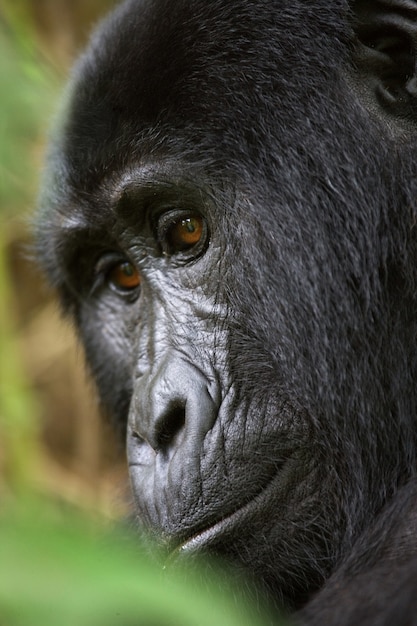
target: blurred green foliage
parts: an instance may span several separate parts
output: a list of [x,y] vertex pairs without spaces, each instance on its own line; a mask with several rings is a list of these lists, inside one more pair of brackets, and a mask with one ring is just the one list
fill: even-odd
[[19,493],[30,487],[32,475],[36,461],[38,440],[37,439],[36,401],[30,388],[23,369],[18,347],[18,338],[13,315],[12,293],[7,265],[7,258],[4,234],[0,228],[0,451],[2,459],[2,466],[3,482],[0,474],[0,498],[5,488]]
[[23,489],[29,481],[35,460],[37,442],[36,403],[25,375],[19,353],[14,298],[9,269],[8,244],[16,230],[23,230],[23,221],[21,216],[30,199],[33,203],[36,185],[35,151],[40,149],[38,141],[56,97],[58,81],[46,64],[42,63],[24,22],[6,21],[5,16],[0,14],[0,252],[0,445],[3,449],[3,470],[8,486],[13,489]]
[[1,87],[0,110],[0,215],[14,215],[16,211],[34,198],[36,187],[36,174],[34,154],[39,148],[39,138],[45,129],[54,107],[58,90],[58,77],[42,59],[29,35],[24,23],[13,22],[13,26],[4,19],[0,23],[0,73]]
[[115,531],[97,536],[90,522],[72,510],[62,510],[51,502],[33,501],[0,516],[0,626],[115,626],[119,624],[125,626],[264,626],[270,621],[252,608],[236,584],[214,569],[204,571],[193,561],[191,572],[182,565],[162,567],[138,551],[138,542],[125,531],[120,535]]

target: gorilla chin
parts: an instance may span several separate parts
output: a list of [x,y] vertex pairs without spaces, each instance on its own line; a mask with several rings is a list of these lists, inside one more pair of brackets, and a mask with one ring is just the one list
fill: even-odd
[[417,517],[417,235],[417,2],[404,0],[126,0],[99,27],[73,71],[51,138],[40,199],[37,234],[40,261],[61,299],[63,310],[75,323],[103,406],[126,445],[137,525],[156,537],[172,557],[201,551],[218,555],[247,572],[273,603],[303,626],[403,626],[416,623]]

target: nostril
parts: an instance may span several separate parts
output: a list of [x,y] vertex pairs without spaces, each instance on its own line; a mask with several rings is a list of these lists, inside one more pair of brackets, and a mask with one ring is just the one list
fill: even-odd
[[171,405],[164,415],[162,415],[156,428],[156,438],[158,449],[164,451],[167,447],[172,445],[175,439],[183,429],[185,422],[185,404],[180,405],[175,403]]

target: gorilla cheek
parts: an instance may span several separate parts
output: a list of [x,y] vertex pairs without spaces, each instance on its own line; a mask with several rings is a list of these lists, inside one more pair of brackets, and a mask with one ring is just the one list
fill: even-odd
[[100,393],[100,398],[103,408],[112,418],[118,430],[125,431],[126,427],[126,418],[132,391],[131,376],[133,357],[133,350],[132,341],[124,319],[126,313],[117,302],[111,306],[107,303],[99,302],[94,309],[88,305],[81,309],[78,320],[79,330],[85,349],[86,357],[89,368],[95,379]]

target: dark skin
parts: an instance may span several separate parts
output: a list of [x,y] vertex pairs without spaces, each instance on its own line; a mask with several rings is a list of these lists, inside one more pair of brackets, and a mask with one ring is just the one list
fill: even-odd
[[68,313],[75,319],[103,405],[125,437],[137,522],[155,535],[170,554],[205,551],[222,555],[253,577],[279,608],[298,612],[298,621],[308,624],[410,624],[417,613],[413,593],[417,565],[416,426],[417,381],[416,216],[417,178],[417,4],[411,0],[367,1],[327,0],[233,1],[148,0],[125,2],[102,26],[78,64],[51,144],[41,203],[38,234],[41,257]]

